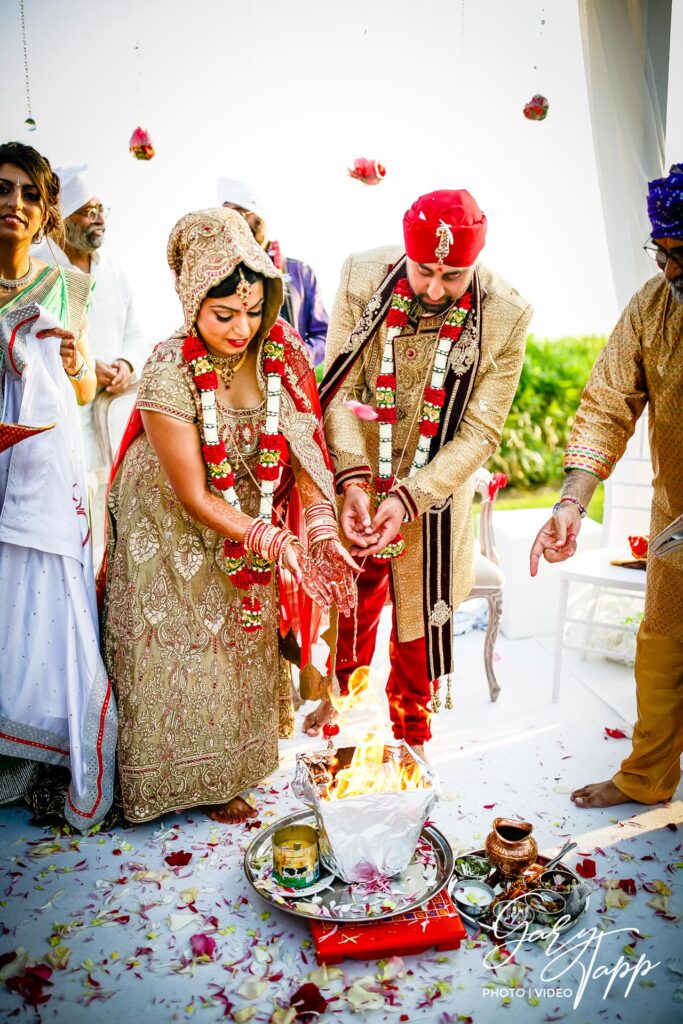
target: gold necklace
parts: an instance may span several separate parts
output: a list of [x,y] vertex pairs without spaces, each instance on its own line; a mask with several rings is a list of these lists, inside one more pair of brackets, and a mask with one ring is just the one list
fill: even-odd
[[242,354],[227,355],[223,356],[210,353],[209,357],[214,365],[214,368],[221,378],[226,389],[228,390],[234,377],[245,361],[249,350],[245,350]]

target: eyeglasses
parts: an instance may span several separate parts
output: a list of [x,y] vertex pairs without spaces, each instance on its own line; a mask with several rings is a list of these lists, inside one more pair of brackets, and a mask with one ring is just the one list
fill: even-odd
[[92,223],[100,219],[106,219],[109,215],[110,209],[101,205],[84,208],[76,212],[81,216]]
[[683,246],[670,251],[663,248],[650,241],[643,246],[644,251],[655,261],[660,270],[664,270],[670,258],[682,271],[683,269]]

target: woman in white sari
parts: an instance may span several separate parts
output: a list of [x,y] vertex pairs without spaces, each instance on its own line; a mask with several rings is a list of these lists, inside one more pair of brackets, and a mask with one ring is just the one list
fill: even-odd
[[[46,159],[30,147],[12,143],[0,146],[0,384],[2,388],[2,420],[9,445],[0,454],[0,803],[21,797],[35,779],[37,762],[70,769],[70,784],[58,794],[63,815],[70,824],[82,831],[101,821],[112,802],[117,712],[100,653],[87,506],[87,493],[76,405],[92,400],[95,390],[95,375],[87,345],[85,313],[91,289],[90,277],[59,267],[53,269],[30,257],[30,246],[40,232],[59,229],[59,181]],[[16,426],[48,427],[29,436]]]

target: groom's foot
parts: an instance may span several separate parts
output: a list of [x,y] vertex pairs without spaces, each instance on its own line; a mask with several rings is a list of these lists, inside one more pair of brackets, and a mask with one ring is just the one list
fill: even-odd
[[579,808],[602,808],[635,801],[621,790],[610,780],[609,780],[595,784],[590,784],[572,792],[571,799]]

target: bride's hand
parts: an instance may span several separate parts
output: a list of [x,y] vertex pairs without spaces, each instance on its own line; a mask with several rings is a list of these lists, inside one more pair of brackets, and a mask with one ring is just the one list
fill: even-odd
[[303,560],[303,550],[298,542],[291,541],[287,545],[281,559],[281,565],[291,573],[296,583],[301,585],[302,579],[301,561]]
[[354,575],[362,570],[338,540],[328,539],[317,543],[305,563],[305,580],[316,586],[325,593],[327,604],[336,603],[342,615],[349,616],[355,605]]

